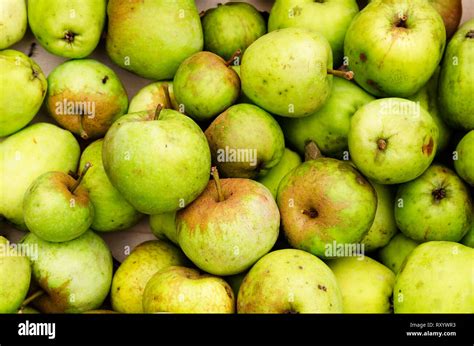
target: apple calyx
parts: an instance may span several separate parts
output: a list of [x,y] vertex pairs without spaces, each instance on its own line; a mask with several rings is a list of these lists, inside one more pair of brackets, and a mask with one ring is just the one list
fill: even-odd
[[465,37],[471,39],[473,39],[474,37],[474,30],[469,30],[466,35]]
[[446,197],[446,190],[443,188],[439,188],[432,191],[432,195],[436,203],[438,203],[443,199]]
[[218,172],[216,165],[211,168],[211,174],[214,180],[216,187],[218,198],[218,202],[223,202],[225,199],[222,189]]
[[387,142],[385,139],[381,138],[377,140],[377,146],[380,151],[385,151],[386,148],[388,143]]
[[311,218],[315,218],[319,215],[316,209],[312,208],[310,208],[306,210],[303,210],[303,214],[306,215]]
[[71,43],[73,42],[76,35],[76,34],[71,31],[66,31],[66,33],[65,33],[63,38],[67,43]]
[[84,167],[78,178],[73,186],[70,191],[73,195],[75,191],[78,188],[84,177],[87,172],[92,165],[90,162],[87,162]]
[[32,294],[23,301],[18,312],[18,313],[22,313],[25,307],[33,301],[44,294],[45,294],[45,291],[41,289]]
[[311,140],[310,140],[306,142],[304,150],[305,161],[314,160],[324,157],[321,152],[319,148],[315,142]]
[[406,14],[401,14],[403,15],[398,15],[396,20],[395,23],[395,27],[397,28],[401,28],[405,29],[408,28],[407,25],[407,20],[408,18]]
[[328,68],[327,71],[327,73],[338,77],[344,78],[347,80],[352,80],[354,77],[354,72],[352,71],[346,71],[335,69]]
[[240,57],[242,52],[241,49],[236,49],[238,50],[234,52],[230,58],[230,59],[225,62],[225,66],[229,67],[229,66],[233,64],[236,58]]

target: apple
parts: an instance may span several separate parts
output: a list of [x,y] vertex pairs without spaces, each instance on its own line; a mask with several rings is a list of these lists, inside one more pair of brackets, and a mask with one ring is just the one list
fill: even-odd
[[447,40],[451,38],[455,32],[461,20],[462,14],[462,0],[429,0],[429,2],[436,10],[441,16],[444,22],[446,30],[446,34]]
[[467,183],[472,186],[474,186],[474,130],[471,130],[460,140],[456,148],[456,156],[454,162],[454,167],[458,175]]
[[113,278],[111,290],[111,302],[114,311],[125,313],[143,313],[143,307],[142,303],[143,297],[143,292],[147,283],[154,274],[161,270],[170,266],[177,266],[186,265],[188,262],[183,253],[178,248],[166,242],[157,240],[155,241],[149,241],[139,244],[122,263],[115,273]]
[[3,0],[0,4],[0,26],[2,27],[2,31],[0,35],[0,50],[5,49],[21,40],[26,32],[27,26],[27,15],[26,0]]
[[156,273],[147,283],[143,296],[143,306],[144,312],[193,313],[233,313],[235,308],[234,297],[231,287],[222,279],[217,277],[206,274],[200,274],[197,270],[178,266],[171,266]]
[[362,259],[357,257],[349,257],[333,259],[328,262],[328,266],[333,272],[335,276],[342,295],[344,313],[391,313],[391,301],[395,279],[395,274],[388,268],[376,261],[366,256]]
[[474,291],[472,287],[472,263],[474,263],[474,249],[465,246],[457,243],[445,241],[431,241],[420,245],[408,256],[397,277],[394,289],[394,313],[474,313]]
[[259,260],[248,273],[241,284],[237,300],[237,313],[284,313],[288,314],[299,313],[341,313],[343,309],[342,296],[334,274],[324,262],[307,252],[295,249],[284,249],[271,252]]
[[344,39],[347,30],[354,16],[358,13],[359,9],[355,0],[321,0],[316,1],[312,0],[276,0],[271,10],[268,25],[270,31],[291,27],[298,27],[321,33],[328,41],[331,46],[335,63],[338,65],[342,64]]
[[395,184],[410,181],[421,175],[430,166],[438,147],[438,128],[431,115],[423,108],[415,102],[399,98],[386,98],[373,101],[360,108],[352,117],[348,140],[349,149],[352,160],[360,171],[368,178],[380,184]]
[[308,141],[314,141],[324,155],[342,158],[343,151],[347,150],[347,139],[352,115],[361,107],[375,98],[359,87],[354,83],[338,77],[334,77],[331,94],[325,104],[316,112],[307,116],[299,118],[278,118],[286,139],[300,154],[304,154],[305,146]]
[[328,246],[332,246],[333,242],[341,244],[351,244],[360,242],[372,225],[376,213],[377,203],[376,193],[371,184],[355,169],[349,163],[330,158],[319,158],[314,160],[306,161],[286,175],[280,183],[277,196],[277,202],[280,210],[283,229],[286,237],[292,247],[304,250],[321,257],[330,257],[334,255],[327,251]]
[[178,243],[176,225],[176,212],[171,212],[167,213],[150,215],[149,222],[152,233],[159,239],[164,240],[169,240],[177,245]]
[[112,184],[135,209],[146,214],[156,214],[175,211],[193,201],[202,191],[206,187],[209,177],[211,162],[209,147],[205,136],[197,124],[190,118],[176,111],[158,107],[156,114],[151,116],[146,112],[132,113],[118,119],[112,126],[106,134],[103,145],[103,163],[105,171]]
[[353,20],[347,30],[344,42],[344,53],[347,59],[349,69],[353,71],[356,82],[367,91],[376,96],[408,97],[417,92],[430,78],[440,62],[443,55],[446,39],[446,33],[442,18],[426,0],[397,1],[389,0],[378,0],[371,3],[360,12]]
[[419,244],[419,242],[407,237],[402,233],[398,233],[390,240],[388,244],[379,250],[379,256],[380,260],[385,266],[389,268],[396,274],[398,273],[403,263],[407,257]]
[[210,148],[213,163],[224,176],[234,178],[253,178],[265,176],[267,172],[278,164],[282,158],[285,146],[283,132],[274,118],[269,114],[257,106],[249,104],[239,104],[231,107],[217,117],[209,126],[205,132]]
[[[461,243],[472,248],[474,248],[474,221],[471,223],[471,227],[470,229],[461,241]],[[474,210],[473,211],[471,219],[474,220]]]
[[280,215],[275,201],[269,190],[260,183],[248,179],[232,178],[219,180],[217,170],[213,169],[214,181],[211,181],[201,195],[187,207],[179,211],[176,216],[177,237],[179,245],[188,258],[201,269],[211,274],[218,275],[233,275],[245,271],[264,255],[271,250],[277,239],[279,233]]
[[163,108],[179,109],[179,106],[174,96],[173,85],[173,81],[162,81],[152,83],[144,87],[131,99],[128,110],[128,113],[132,113],[144,111],[148,111],[150,114],[154,114],[157,107],[161,104]]
[[451,170],[441,165],[434,164],[415,180],[400,185],[398,189],[395,206],[395,218],[399,229],[408,237],[420,242],[437,240],[460,241],[470,228],[472,221],[472,201],[469,191],[460,178]]

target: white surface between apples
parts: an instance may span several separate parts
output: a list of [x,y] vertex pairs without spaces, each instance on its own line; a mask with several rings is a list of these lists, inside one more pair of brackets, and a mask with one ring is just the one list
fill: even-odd
[[[140,223],[125,231],[121,231],[106,233],[97,233],[102,236],[109,246],[112,252],[113,257],[120,262],[128,255],[135,246],[147,240],[156,239],[150,230],[148,217],[146,215]],[[128,95],[130,99],[142,88],[152,81],[137,76],[114,65],[105,53],[104,41],[102,40],[97,48],[89,57],[98,60],[110,67],[115,71],[127,90]],[[34,38],[29,28],[26,34],[22,41],[9,48],[23,52],[28,55],[32,42],[36,42],[35,52],[33,58],[41,67],[46,76],[58,65],[67,59],[62,58],[51,54],[45,51]],[[0,223],[0,235],[5,235],[10,241],[15,242],[22,238],[25,233],[17,230],[10,226],[4,223]],[[461,24],[474,16],[474,0],[463,0],[463,14]],[[274,1],[268,0],[252,0],[250,1],[242,1],[252,4],[261,11],[270,11]],[[196,0],[199,11],[205,10],[214,7],[219,3],[223,3],[228,2],[223,0]],[[32,123],[39,122],[48,122],[55,123],[52,119],[48,117],[43,106],[37,116],[33,119]]]

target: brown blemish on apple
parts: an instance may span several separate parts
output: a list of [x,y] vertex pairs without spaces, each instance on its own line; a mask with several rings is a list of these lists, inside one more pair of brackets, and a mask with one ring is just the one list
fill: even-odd
[[360,53],[360,56],[359,57],[362,62],[366,62],[367,61],[367,57],[365,53]]
[[430,137],[428,144],[424,144],[422,147],[422,151],[424,155],[430,156],[432,154],[434,145],[434,142],[432,137]]
[[376,82],[371,79],[367,79],[367,84],[372,87],[381,92],[383,92],[377,82]]
[[39,285],[48,295],[43,295],[37,298],[33,303],[41,312],[48,313],[61,313],[65,312],[70,305],[69,299],[70,301],[69,287],[71,279],[68,280],[58,287],[54,288],[49,287],[48,278],[47,276],[38,280]]
[[318,289],[323,290],[321,291],[327,292],[327,290],[326,286],[318,284]]
[[106,84],[109,78],[107,75],[103,77],[105,78],[102,79],[102,83],[105,84]]

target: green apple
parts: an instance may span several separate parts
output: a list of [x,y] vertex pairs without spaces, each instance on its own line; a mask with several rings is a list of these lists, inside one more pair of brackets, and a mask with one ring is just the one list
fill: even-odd
[[133,113],[143,111],[147,111],[151,114],[153,114],[160,103],[164,108],[179,109],[179,106],[174,96],[173,85],[173,81],[164,81],[162,82],[155,82],[148,85],[143,88],[131,99],[128,110],[128,113]]
[[266,33],[266,23],[261,13],[255,7],[248,3],[242,2],[229,2],[224,4],[218,4],[217,8],[213,8],[206,11],[202,18],[202,23],[204,38],[204,49],[218,55],[227,60],[231,59],[234,53],[239,50],[243,53],[248,46],[261,36]]
[[0,235],[0,314],[5,313],[14,313],[21,305],[27,294],[30,284],[31,275],[30,262],[28,257],[22,255],[16,247],[11,246],[8,240]]
[[164,240],[169,240],[175,244],[178,244],[176,225],[176,212],[170,212],[168,213],[164,213],[160,214],[150,215],[149,222],[152,233],[159,239]]
[[106,44],[106,50],[112,61],[121,67],[148,79],[161,80],[171,79],[180,65],[185,59],[203,48],[203,36],[201,24],[195,1],[191,0],[153,1],[133,2],[118,0],[110,0],[107,7],[108,21]]
[[333,244],[352,244],[360,242],[373,223],[377,206],[377,197],[374,188],[361,174],[348,163],[330,158],[320,158],[305,162],[287,174],[281,182],[278,191],[277,200],[280,211],[284,233],[291,246],[306,251],[318,256],[329,257],[335,256],[327,248]]
[[[472,248],[474,248],[474,221],[471,224],[471,228],[461,241],[461,243]],[[473,211],[472,216],[472,220],[474,220],[474,210]]]
[[355,0],[325,0],[321,1],[307,0],[276,0],[271,10],[268,25],[270,31],[291,27],[298,27],[308,29],[322,34],[328,41],[331,46],[335,63],[342,64],[344,39],[347,30],[354,16],[358,13],[359,9]]
[[269,114],[257,106],[249,104],[239,104],[231,107],[217,117],[210,125],[205,132],[210,147],[213,164],[217,166],[223,176],[235,178],[252,178],[265,176],[269,170],[276,166],[282,158],[285,146],[283,132],[274,118]]
[[234,297],[231,287],[222,279],[217,277],[205,274],[200,274],[197,270],[178,266],[173,266],[164,269],[156,273],[148,282],[143,294],[143,306],[144,312],[153,313],[159,312],[178,313],[233,313],[235,308]]
[[293,249],[284,249],[271,252],[259,260],[248,273],[241,284],[237,300],[237,313],[341,313],[343,309],[342,296],[335,277],[333,273],[325,263],[316,257],[304,251]]
[[191,204],[177,213],[176,218],[177,236],[180,247],[191,261],[202,270],[215,275],[233,275],[245,271],[261,257],[271,250],[278,237],[280,222],[280,214],[275,201],[269,190],[259,183],[248,179],[233,178],[220,180],[214,170],[215,181],[210,181],[203,193]]
[[0,34],[0,51],[20,41],[23,37],[26,31],[27,25],[27,21],[26,0],[3,0],[0,4],[0,26],[2,30]]
[[19,130],[28,124],[37,113],[40,108],[47,91],[47,81],[39,65],[23,53],[13,50],[0,51],[0,83],[0,137],[9,135]]
[[464,136],[458,144],[456,148],[456,158],[454,161],[454,167],[458,175],[467,183],[472,186],[474,186],[474,130],[471,130]]
[[440,68],[438,67],[435,72],[425,86],[424,86],[415,94],[407,99],[420,103],[420,106],[427,110],[432,117],[438,128],[439,132],[438,148],[438,152],[444,150],[447,146],[449,142],[451,135],[451,130],[448,126],[443,119],[440,108],[438,104],[438,83]]
[[22,243],[26,246],[35,246],[38,250],[38,255],[35,259],[31,257],[33,277],[36,282],[46,294],[39,297],[34,301],[34,305],[42,312],[53,313],[80,313],[100,307],[108,294],[112,279],[112,256],[105,242],[90,230],[76,239],[67,242],[55,243],[44,241],[32,233],[28,234]]
[[240,93],[240,80],[237,74],[233,69],[229,67],[230,63],[225,61],[219,56],[210,52],[198,52],[183,61],[176,72],[173,82],[173,89],[176,100],[185,113],[196,120],[206,120],[214,117],[235,103]]
[[96,231],[106,232],[126,229],[136,224],[142,216],[131,204],[127,202],[115,187],[111,183],[105,172],[102,160],[103,149],[103,138],[90,144],[83,152],[81,156],[79,168],[82,171],[88,162],[92,165],[83,179],[81,185],[85,187],[88,191],[90,199],[94,207],[94,216],[90,227]]
[[333,272],[335,276],[342,295],[344,313],[391,313],[391,301],[395,279],[395,274],[388,268],[376,261],[368,257],[364,256],[364,258],[354,257],[337,258],[328,262],[328,266]]
[[393,237],[387,245],[379,250],[379,256],[380,260],[384,265],[392,270],[396,274],[398,273],[408,255],[419,245],[419,242],[407,237],[402,233],[398,233]]
[[[29,231],[33,233],[41,239],[51,242],[61,242],[73,240],[87,231],[92,223],[94,215],[94,208],[89,196],[87,189],[79,185],[82,179],[81,177],[77,181],[69,175],[62,172],[47,172],[36,179],[28,189],[25,194],[23,202],[23,210],[25,223]],[[84,170],[82,174],[85,174],[90,164]]]
[[166,242],[157,240],[155,241],[148,241],[138,245],[122,263],[114,275],[111,290],[111,302],[114,311],[125,313],[143,313],[143,307],[142,303],[143,297],[143,292],[147,283],[154,274],[161,270],[170,266],[182,266],[188,263],[183,253],[178,248]]
[[395,218],[399,229],[407,236],[420,242],[437,240],[460,241],[470,228],[472,221],[472,202],[469,191],[460,178],[452,171],[446,167],[435,164],[430,167],[418,178],[399,186],[395,206]]
[[318,111],[305,117],[299,118],[279,118],[278,120],[288,141],[300,154],[304,154],[305,146],[308,141],[314,141],[318,146],[322,153],[326,155],[339,157],[343,156],[343,151],[347,150],[347,139],[352,115],[361,107],[374,99],[373,97],[355,84],[342,78],[335,77],[333,80],[332,91],[327,101]]
[[408,256],[397,277],[394,289],[394,313],[474,313],[474,291],[472,287],[472,263],[474,263],[474,249],[465,246],[457,243],[445,241],[432,241],[420,245]]
[[271,32],[259,38],[247,48],[243,56],[241,64],[241,79],[243,92],[257,105],[274,114],[289,117],[300,117],[309,115],[320,109],[330,95],[332,81],[332,75],[328,74],[328,69],[332,69],[332,54],[330,45],[324,37],[318,33],[299,28],[288,28]]
[[83,58],[91,54],[99,43],[106,16],[106,0],[70,0],[66,2],[59,0],[28,0],[28,17],[29,25],[33,33],[42,46],[48,51],[53,54],[68,58]]
[[58,171],[66,173],[70,171],[75,172],[80,153],[79,145],[71,133],[54,125],[45,123],[36,123],[10,136],[0,144],[0,170],[2,174],[0,181],[0,214],[19,227],[24,228],[23,205],[23,198],[26,191],[36,178],[44,173],[51,171]]
[[[240,104],[241,103],[254,104],[251,99],[247,97],[241,88],[240,94],[238,99],[237,99],[236,103]],[[241,74],[240,69],[241,71],[240,65],[231,65],[231,68],[236,72],[239,77],[239,79],[241,78]]]
[[438,128],[432,117],[419,103],[399,98],[386,98],[372,101],[359,109],[352,118],[348,138],[348,142],[351,158],[359,170],[368,178],[380,184],[395,184],[410,181],[421,175],[430,165],[436,153],[438,146]]
[[443,115],[447,123],[452,126],[459,129],[470,130],[474,130],[474,106],[470,99],[474,92],[474,78],[471,72],[472,68],[472,62],[474,58],[474,18],[463,24],[457,31],[448,44],[441,68],[439,80],[439,100]]
[[408,97],[417,92],[431,77],[442,58],[446,40],[446,33],[442,18],[432,6],[425,0],[380,0],[372,2],[354,18],[347,31],[344,43],[344,53],[348,60],[348,66],[354,73],[354,77],[357,83],[370,93],[377,96],[386,96]]
[[144,214],[156,214],[175,211],[189,204],[202,192],[208,183],[211,163],[210,150],[205,136],[197,124],[190,118],[174,110],[164,109],[152,117],[146,112],[129,114],[118,119],[112,126],[106,134],[103,145],[103,164],[108,177],[114,186],[133,207]]
[[121,116],[127,111],[128,103],[128,97],[123,85],[112,69],[97,61],[89,59],[71,60],[61,64],[54,69],[48,77],[49,88],[45,103],[49,113],[61,126],[85,139],[102,137],[115,120]]
[[300,156],[295,152],[294,152],[289,149],[285,148],[282,157],[277,165],[270,169],[265,176],[258,178],[258,181],[269,189],[273,196],[276,198],[278,188],[282,179],[292,170],[298,166],[302,163]]
[[441,16],[444,22],[446,30],[446,34],[447,40],[451,38],[455,32],[461,20],[462,14],[462,0],[428,0],[429,2]]
[[395,198],[394,194],[390,186],[378,184],[374,182],[370,181],[371,184],[375,190],[377,195],[377,207],[374,220],[367,234],[362,238],[361,242],[364,246],[365,251],[369,252],[388,244],[390,240],[397,232],[397,227],[394,215],[394,210],[393,206]]

